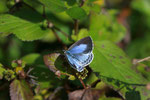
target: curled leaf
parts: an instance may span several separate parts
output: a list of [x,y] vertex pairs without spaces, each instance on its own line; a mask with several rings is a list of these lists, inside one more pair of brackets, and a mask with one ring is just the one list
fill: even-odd
[[55,73],[59,70],[55,67],[55,62],[60,55],[60,53],[51,53],[53,54],[45,55],[44,58],[44,62],[47,67],[53,72]]
[[[63,56],[59,53],[53,53],[51,54],[45,55],[44,58],[44,62],[47,67],[59,77],[64,78],[63,75],[68,76],[70,77],[67,79],[74,80],[75,78],[76,77],[72,75],[67,72],[70,72],[70,70],[67,70],[72,67],[67,67],[67,64],[65,66],[65,59],[63,59]],[[65,68],[69,68],[67,69]]]
[[77,90],[70,93],[69,94],[69,100],[98,100],[101,95],[102,97],[104,90],[99,90],[101,89],[97,90],[99,89],[93,89],[90,88],[82,90]]

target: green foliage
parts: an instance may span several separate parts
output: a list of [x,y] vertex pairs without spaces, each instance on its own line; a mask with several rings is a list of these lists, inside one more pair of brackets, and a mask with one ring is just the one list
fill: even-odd
[[38,57],[39,59],[40,55],[41,54],[35,53],[31,53],[33,54],[29,54],[23,57],[22,60],[26,62],[24,63],[30,64],[34,64]]
[[5,69],[4,69],[2,64],[0,62],[0,79],[4,78],[3,77],[3,75],[5,71]]
[[132,65],[130,59],[128,58],[127,57],[123,51],[116,46],[110,42],[109,41],[105,41],[97,42],[98,41],[94,42],[95,50],[94,48],[94,53],[95,57],[92,63],[91,62],[91,67],[95,73],[96,72],[98,75],[98,77],[102,76],[107,77],[111,79],[115,79],[126,83],[136,84],[140,84],[144,83],[142,76],[141,78],[137,73],[136,74],[132,68],[131,70]]
[[4,73],[4,78],[9,81],[14,79],[16,76],[15,77],[15,72],[12,70],[5,70]]
[[86,17],[86,12],[84,11],[85,10],[79,7],[73,7],[71,8],[66,11],[68,15],[74,19],[81,19],[85,17]]
[[49,10],[53,12],[57,12],[58,13],[66,10],[66,8],[63,1],[59,0],[38,0],[42,3],[47,7],[48,7]]
[[136,0],[132,2],[132,7],[137,10],[141,12],[142,13],[146,14],[146,15],[150,16],[150,12],[149,11],[150,7],[150,3],[149,0]]
[[122,40],[124,38],[125,34],[125,29],[122,25],[117,22],[115,17],[114,17],[116,12],[115,10],[111,10],[107,12],[105,10],[104,13],[95,13],[93,12],[90,17],[90,28],[89,32],[90,34],[94,39],[99,41],[100,40],[106,40],[104,39],[110,40],[114,42],[118,42]]
[[[76,100],[76,94],[79,99],[91,98],[92,97],[96,100],[147,100],[150,98],[149,83],[150,79],[149,68],[150,64],[149,59],[139,60],[136,58],[143,58],[150,55],[150,14],[149,9],[150,2],[147,0],[133,0],[130,2],[124,1],[118,5],[122,0],[116,1],[106,0],[20,0],[0,0],[0,62],[3,64],[0,64],[0,96],[2,100],[12,99],[13,100],[45,100],[49,99],[53,100],[62,99],[67,100],[71,94],[73,94],[72,98]],[[67,61],[62,51],[67,49],[74,41],[77,41],[87,36],[91,36],[94,44],[93,55],[94,53],[94,58],[91,64],[85,68],[84,72],[78,72],[71,67]],[[131,62],[132,59],[137,60],[136,64]],[[125,2],[125,6],[130,8],[123,8]],[[89,89],[81,89],[87,87]]]
[[78,34],[78,35],[73,34],[72,36],[71,36],[74,41],[77,41],[87,36],[88,36],[88,30],[86,29],[80,29],[79,33]]
[[47,34],[48,30],[42,29],[42,25],[39,23],[34,23],[27,21],[15,16],[9,14],[5,14],[0,16],[1,17],[0,21],[1,25],[0,23],[0,29],[2,33],[3,34],[7,34],[13,32],[13,34],[14,34],[20,39],[24,41],[30,41],[39,39],[43,37],[44,37],[45,34]]

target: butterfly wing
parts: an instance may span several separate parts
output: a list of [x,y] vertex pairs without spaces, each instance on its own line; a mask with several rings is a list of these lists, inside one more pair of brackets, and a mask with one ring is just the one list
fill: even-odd
[[93,45],[91,37],[86,37],[82,39],[75,43],[66,51],[65,52],[66,57],[68,60],[71,66],[79,72],[82,72],[83,71],[85,66],[89,65],[92,61],[93,59],[93,55],[92,51],[93,49]]
[[88,65],[92,62],[93,58],[94,57],[92,52],[90,52],[86,54],[72,55],[81,63],[82,67],[84,67]]
[[93,48],[93,44],[92,40],[90,36],[86,37],[78,41],[71,46],[68,50],[69,51],[73,54],[76,54],[85,53],[85,54],[89,52],[92,52]]
[[66,58],[67,58],[69,62],[72,67],[73,68],[77,70],[78,72],[82,72],[84,69],[84,67],[88,65],[92,62],[93,58],[93,53],[92,52],[85,54],[79,54],[73,55],[68,52],[66,52]]
[[78,72],[82,72],[84,68],[85,67],[82,67],[81,63],[75,58],[70,55],[66,53],[66,57],[68,61],[72,68],[76,69]]

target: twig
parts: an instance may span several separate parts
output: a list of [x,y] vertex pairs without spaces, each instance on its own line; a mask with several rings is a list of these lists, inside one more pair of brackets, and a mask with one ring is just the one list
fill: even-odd
[[[79,27],[79,21],[76,19],[75,18],[74,25],[75,35],[79,34],[78,33]],[[82,0],[80,6],[81,7],[84,5],[85,1],[86,0]]]
[[57,87],[54,91],[49,97],[48,100],[53,100],[56,94],[57,93],[62,89],[64,88],[62,87]]
[[99,82],[102,82],[100,81],[102,80],[98,79],[92,83],[91,86],[91,87],[95,87]]
[[140,63],[145,61],[150,60],[150,56],[147,57],[142,59],[137,60],[139,59],[134,59],[133,61],[133,65],[134,64]]
[[64,32],[58,28],[54,26],[55,29],[59,31],[67,37],[69,37],[67,33]]
[[79,24],[78,20],[76,20],[74,21],[74,25],[75,35],[79,34],[78,33]]
[[45,6],[43,4],[43,17],[47,19],[47,18],[45,10]]
[[66,49],[67,47],[61,40],[57,34],[54,28],[50,28],[52,29],[52,31],[56,37],[58,41],[62,44],[63,48]]
[[57,39],[60,43],[62,43],[61,40],[54,29],[53,27],[52,30]]
[[82,79],[80,77],[79,79],[84,88],[84,89],[88,89],[87,88]]
[[80,6],[81,8],[84,4],[85,0],[82,0]]

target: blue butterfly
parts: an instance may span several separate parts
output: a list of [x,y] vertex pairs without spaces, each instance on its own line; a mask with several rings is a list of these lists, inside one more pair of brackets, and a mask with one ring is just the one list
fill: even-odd
[[92,40],[90,36],[89,36],[87,37],[86,37],[78,41],[72,45],[69,49],[64,52],[65,55],[72,68],[76,69],[78,72],[82,72],[84,70],[84,66],[85,67],[91,63],[93,59],[93,57],[94,57],[92,52],[93,48],[93,44]]

